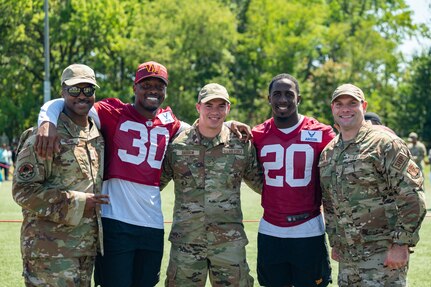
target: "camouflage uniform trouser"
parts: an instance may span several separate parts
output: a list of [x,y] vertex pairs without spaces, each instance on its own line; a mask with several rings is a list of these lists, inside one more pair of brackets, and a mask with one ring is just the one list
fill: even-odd
[[225,286],[252,287],[254,280],[249,274],[250,270],[246,260],[246,256],[245,243],[240,241],[234,241],[213,246],[209,246],[193,244],[172,244],[170,254],[169,264],[167,272],[167,277],[164,285],[170,287],[176,286],[181,287],[196,287],[205,286],[208,273],[212,286]]
[[95,257],[91,256],[82,256],[84,257],[68,258],[23,258],[23,265],[24,269],[23,274],[25,282],[25,286],[30,287],[90,287]]
[[402,287],[407,286],[407,274],[408,266],[396,270],[387,268],[383,264],[387,254],[385,251],[371,256],[362,261],[345,263],[341,262],[339,264],[339,268],[338,283],[339,287]]

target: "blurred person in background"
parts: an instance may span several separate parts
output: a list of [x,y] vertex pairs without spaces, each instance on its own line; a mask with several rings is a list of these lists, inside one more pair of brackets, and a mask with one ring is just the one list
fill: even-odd
[[412,157],[414,161],[419,167],[423,172],[423,161],[426,157],[427,155],[426,148],[424,144],[418,140],[418,136],[416,132],[411,132],[409,135],[408,141],[408,145],[407,145],[412,155]]
[[366,121],[368,121],[372,123],[372,124],[380,127],[395,134],[395,133],[393,130],[386,126],[382,124],[382,122],[380,118],[376,113],[370,112],[366,112],[364,115],[365,122]]
[[[4,143],[3,143],[0,148],[0,177],[1,177],[0,181],[8,181],[9,175],[9,171],[11,158],[11,154],[8,146]],[[3,169],[4,173],[3,177],[1,174]]]

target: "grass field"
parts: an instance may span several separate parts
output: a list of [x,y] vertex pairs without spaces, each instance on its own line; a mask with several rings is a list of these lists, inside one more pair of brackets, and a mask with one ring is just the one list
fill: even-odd
[[[12,222],[0,222],[0,287],[11,287],[24,286],[21,274],[21,260],[19,247],[20,223]],[[431,217],[427,217],[424,222],[421,231],[421,240],[415,250],[411,257],[410,268],[408,278],[410,287],[427,287],[431,286],[431,266],[430,262],[431,256]],[[257,235],[258,221],[262,214],[262,209],[260,205],[260,197],[245,186],[242,188],[242,206],[245,220],[244,224],[250,242],[247,248],[247,256],[252,275],[255,279],[255,286],[258,286],[256,276],[256,265],[257,245],[256,241]],[[16,205],[11,196],[11,181],[0,184],[0,221],[11,220],[21,220],[21,215],[20,207]],[[165,226],[165,238],[167,237],[171,227],[173,201],[174,203],[173,186],[172,184],[162,192],[163,208],[166,223]],[[168,259],[170,246],[169,242],[165,239],[165,252],[162,264],[161,275],[161,282],[156,286],[163,286]],[[428,176],[429,166],[427,166],[426,171],[427,179],[426,183],[427,207],[431,208],[431,187]],[[332,262],[333,274],[333,280],[336,281],[337,266],[336,262]],[[335,283],[329,286],[336,286]]]

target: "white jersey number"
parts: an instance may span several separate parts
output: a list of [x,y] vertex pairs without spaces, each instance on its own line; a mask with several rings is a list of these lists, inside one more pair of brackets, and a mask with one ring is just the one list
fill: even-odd
[[[275,153],[275,160],[271,162],[264,162],[263,164],[266,184],[276,187],[282,187],[284,181],[292,187],[297,187],[306,186],[310,183],[311,179],[314,156],[314,149],[308,144],[293,144],[285,149],[279,144],[270,145],[264,146],[261,151],[261,156],[264,157],[271,153]],[[305,153],[305,169],[303,178],[294,178],[295,163],[294,158],[295,152],[301,152]],[[285,169],[285,173],[284,178],[280,175],[273,178],[269,177],[269,172],[272,170],[276,171],[282,169],[284,163]]]
[[[126,121],[120,125],[120,130],[126,132],[130,130],[138,131],[140,134],[140,138],[134,138],[132,142],[132,146],[139,149],[138,155],[129,154],[127,150],[121,149],[118,150],[118,155],[122,161],[138,165],[142,164],[146,159],[148,163],[152,168],[160,169],[162,162],[163,161],[155,159],[158,145],[158,136],[161,135],[166,137],[166,144],[169,140],[169,134],[168,130],[164,127],[156,127],[150,130],[149,136],[147,127],[143,124],[131,121]],[[149,151],[145,145],[150,140],[150,146]],[[166,151],[167,145],[165,145],[162,158],[163,160],[164,154]]]

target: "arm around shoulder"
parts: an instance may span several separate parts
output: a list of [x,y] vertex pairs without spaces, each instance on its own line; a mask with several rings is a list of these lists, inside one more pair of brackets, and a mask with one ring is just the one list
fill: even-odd
[[38,126],[39,126],[44,122],[49,122],[53,123],[56,127],[57,124],[57,120],[63,109],[64,105],[64,99],[60,98],[56,99],[46,102],[41,108],[38,119]]
[[171,164],[171,153],[173,152],[171,144],[169,144],[166,153],[165,157],[162,164],[162,173],[160,179],[160,190],[162,191],[168,184],[173,178],[173,170]]
[[258,194],[262,194],[263,185],[264,177],[263,170],[262,166],[258,160],[257,154],[257,150],[252,142],[248,141],[249,142],[244,143],[248,148],[248,153],[249,153],[248,157],[247,168],[245,169],[244,182],[252,189]]
[[41,158],[52,158],[54,153],[59,151],[59,139],[57,133],[56,127],[58,118],[62,111],[64,107],[64,99],[60,98],[58,99],[52,100],[45,103],[42,107],[39,114],[38,121],[38,130],[36,138],[35,146],[35,150]]

